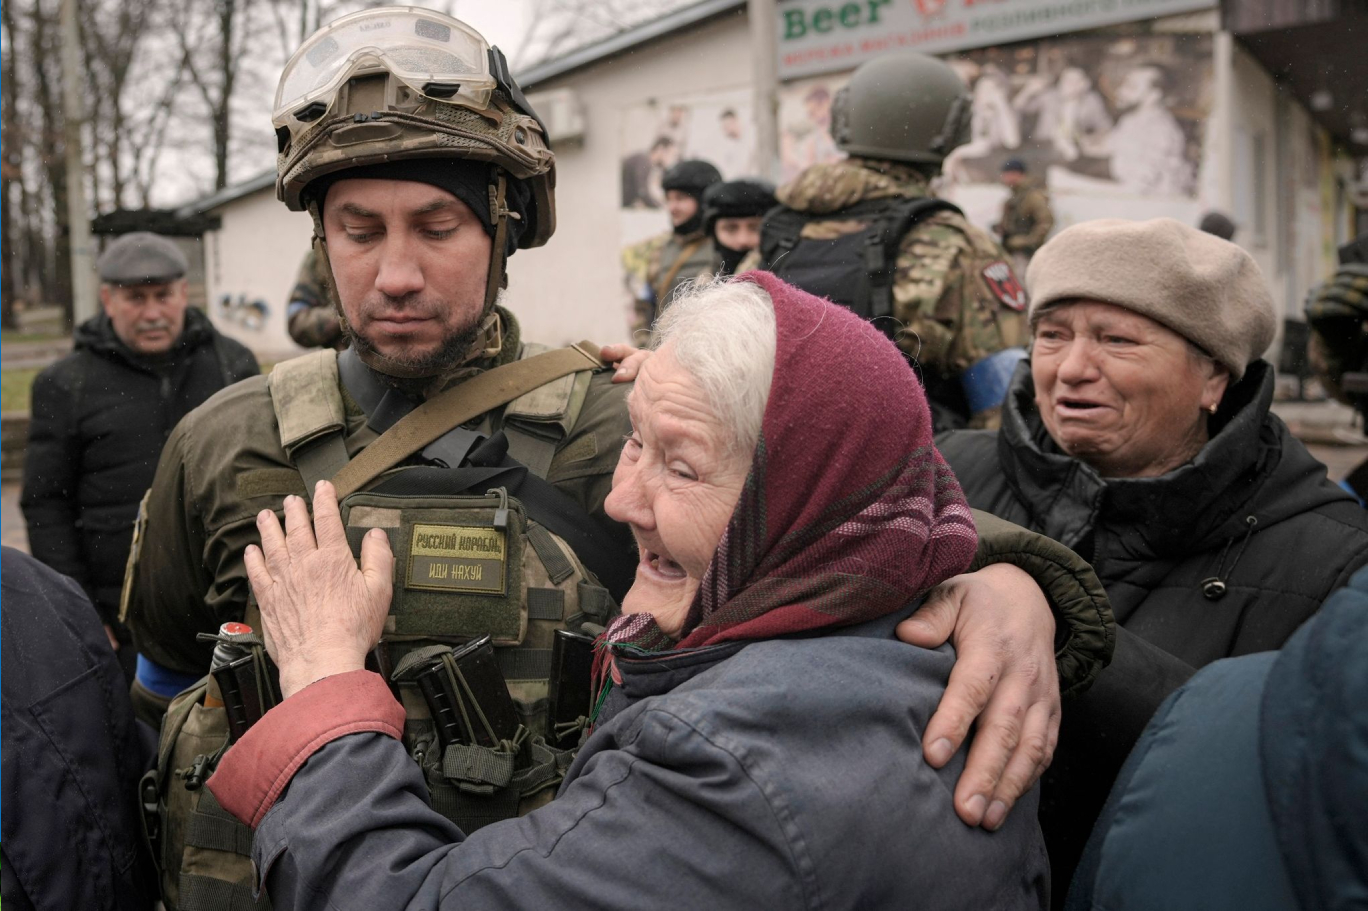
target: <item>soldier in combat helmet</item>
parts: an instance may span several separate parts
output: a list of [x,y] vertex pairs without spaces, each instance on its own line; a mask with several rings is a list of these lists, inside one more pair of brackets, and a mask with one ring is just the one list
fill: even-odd
[[714,253],[712,240],[704,226],[705,215],[703,197],[707,189],[721,182],[723,177],[715,166],[705,160],[689,159],[677,163],[666,171],[661,180],[671,224],[670,230],[623,250],[622,255],[626,283],[633,297],[633,312],[631,327],[634,337],[649,331],[653,322],[668,305],[681,285],[695,278],[712,264]]
[[1025,294],[1002,248],[986,233],[970,224],[955,206],[932,197],[930,186],[947,154],[967,140],[971,112],[969,91],[948,64],[916,52],[896,52],[862,64],[834,100],[831,132],[836,145],[850,156],[841,162],[813,165],[776,193],[782,207],[765,220],[758,262],[743,263],[738,272],[755,265],[878,322],[919,368],[938,430],[964,426],[995,427],[1011,373],[1023,354]]
[[[1331,396],[1353,407],[1368,423],[1368,233],[1363,233],[1338,250],[1339,267],[1334,276],[1311,291],[1305,304],[1307,321],[1311,331],[1308,341],[1308,356],[1314,373]],[[1363,503],[1368,503],[1368,460],[1352,470],[1340,484]]]
[[[449,646],[488,638],[488,663],[501,679],[465,709],[491,721],[488,742],[465,744],[472,760],[461,768],[445,766],[434,738],[438,707],[410,685],[411,746],[433,783],[434,800],[467,831],[551,798],[565,762],[547,698],[559,631],[579,635],[581,660],[636,570],[629,532],[602,513],[621,442],[630,431],[623,384],[615,384],[592,343],[551,351],[525,340],[516,317],[498,303],[509,255],[545,243],[554,230],[554,159],[541,124],[494,47],[456,19],[415,8],[366,10],[337,20],[305,42],[283,71],[273,115],[279,144],[277,195],[290,208],[313,217],[315,256],[331,278],[325,288],[350,345],[341,352],[326,348],[277,365],[271,375],[232,387],[186,417],[170,435],[141,510],[124,587],[123,610],[142,660],[133,698],[142,718],[163,724],[161,760],[142,802],[159,822],[167,907],[252,906],[248,830],[214,812],[202,784],[234,729],[222,682],[205,674],[220,661],[216,644],[244,651],[268,673],[258,642],[235,622],[257,629],[242,554],[258,538],[256,515],[291,496],[309,499],[317,481],[330,478],[340,490],[353,535],[383,527],[396,544],[395,610],[377,666],[388,675],[421,674]],[[257,691],[270,704],[269,684]]]

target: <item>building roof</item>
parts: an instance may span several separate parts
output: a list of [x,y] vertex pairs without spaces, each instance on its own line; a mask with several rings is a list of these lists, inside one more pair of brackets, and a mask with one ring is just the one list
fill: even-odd
[[[525,90],[552,79],[634,49],[641,45],[723,14],[743,9],[747,0],[701,0],[548,61],[542,62],[516,74],[519,85]],[[274,168],[246,180],[187,203],[174,211],[177,216],[183,218],[207,212],[273,185],[277,176]]]
[[273,168],[248,179],[187,203],[175,210],[177,217],[184,218],[194,215],[208,212],[248,195],[273,186],[276,178],[276,172]]
[[533,66],[516,74],[519,83],[525,91],[538,84],[635,48],[643,44],[697,24],[718,15],[743,9],[747,0],[701,0],[696,3],[686,6],[553,59]]

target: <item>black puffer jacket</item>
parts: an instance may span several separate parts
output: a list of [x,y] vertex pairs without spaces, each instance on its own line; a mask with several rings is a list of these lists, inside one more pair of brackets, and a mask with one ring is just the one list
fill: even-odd
[[1273,368],[1261,360],[1224,397],[1213,437],[1193,461],[1159,478],[1104,480],[1090,467],[1061,453],[1047,435],[1035,410],[1029,365],[1023,362],[1014,378],[1000,431],[950,432],[936,441],[964,488],[970,504],[1062,542],[1090,561],[1106,588],[1119,625],[1196,667],[1224,657],[1276,649],[1368,560],[1368,515],[1342,490],[1328,480],[1325,469],[1269,410],[1273,391]]
[[1059,744],[1042,786],[1041,817],[1059,905],[1083,847],[1120,767],[1151,714],[1196,669],[1222,657],[1278,649],[1324,600],[1368,560],[1368,514],[1326,477],[1326,470],[1269,410],[1273,389],[1273,369],[1261,360],[1225,395],[1211,440],[1192,462],[1159,478],[1107,481],[1085,464],[1063,455],[1047,435],[1036,412],[1029,363],[1021,363],[1003,408],[1001,431],[951,431],[936,441],[961,483],[971,505],[1063,542],[1092,563],[1107,592],[1120,627],[1112,663],[1084,695],[1065,699]]
[[203,312],[188,309],[182,334],[174,350],[158,358],[137,355],[119,340],[107,316],[99,315],[78,327],[73,352],[44,370],[34,382],[22,501],[32,554],[47,565],[79,581],[108,623],[117,607],[138,504],[151,482],[167,435],[182,417],[225,386],[260,372],[254,357],[243,345],[219,335]]

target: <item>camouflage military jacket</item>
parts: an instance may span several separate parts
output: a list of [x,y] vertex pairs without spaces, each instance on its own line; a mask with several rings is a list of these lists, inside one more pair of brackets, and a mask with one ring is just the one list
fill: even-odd
[[696,279],[713,264],[714,252],[711,240],[702,231],[680,237],[671,230],[623,249],[622,258],[626,283],[633,296],[633,320],[631,328],[634,337],[639,330],[649,330],[653,322],[668,305],[683,283]]
[[1004,204],[1003,214],[997,229],[1007,250],[1014,253],[1031,254],[1044,243],[1054,225],[1054,218],[1049,205],[1047,193],[1027,179],[1017,186]]
[[1308,352],[1312,369],[1329,394],[1350,405],[1362,408],[1362,397],[1349,395],[1342,388],[1343,375],[1347,372],[1368,370],[1368,265],[1344,264],[1331,280],[1313,289],[1306,302],[1306,317],[1311,330]]
[[[961,214],[946,211],[934,213],[917,223],[902,240],[893,288],[894,315],[905,327],[897,343],[923,367],[949,379],[956,378],[968,367],[996,352],[1025,343],[1024,296],[1000,246],[987,234],[969,223]],[[852,158],[843,161],[812,166],[776,193],[780,203],[794,210],[816,214],[836,212],[863,201],[898,198],[918,198],[930,195],[927,179],[912,167]],[[864,229],[862,223],[835,220],[811,222],[804,230],[804,236],[816,239],[833,237]],[[737,271],[755,267],[755,260],[749,257]]]
[[[196,641],[196,633],[215,631],[223,621],[243,619],[249,592],[242,551],[258,539],[254,516],[262,509],[280,510],[285,495],[306,495],[303,480],[282,447],[266,375],[230,386],[187,415],[168,437],[147,499],[125,612],[139,652],[161,665],[181,673],[199,675],[208,670],[213,645]],[[603,508],[622,441],[631,430],[625,400],[630,386],[611,383],[611,370],[594,373],[577,421],[558,446],[546,479],[607,526],[622,530],[624,547],[629,546],[629,536],[623,527],[606,519]],[[377,438],[364,414],[344,391],[346,452],[353,457]],[[502,355],[483,366],[488,369],[516,358],[521,348],[518,326],[511,314],[500,310],[506,325]],[[490,414],[493,428],[501,425],[501,414]]]
[[334,308],[329,290],[331,279],[321,257],[311,249],[301,263],[287,310],[287,326],[291,338],[302,347],[335,347],[340,350],[346,347],[346,341]]

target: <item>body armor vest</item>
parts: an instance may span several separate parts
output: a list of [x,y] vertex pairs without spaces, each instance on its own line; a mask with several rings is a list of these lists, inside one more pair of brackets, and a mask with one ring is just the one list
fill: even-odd
[[[395,557],[394,592],[384,634],[367,667],[384,675],[407,714],[403,743],[423,771],[434,807],[468,833],[488,823],[520,815],[549,802],[569,765],[589,714],[589,670],[593,637],[609,622],[633,570],[600,522],[543,479],[557,445],[574,425],[587,393],[590,372],[581,371],[534,390],[486,414],[476,429],[455,428],[422,451],[424,464],[395,468],[340,502],[343,524],[355,554],[370,528],[385,530]],[[269,908],[267,897],[252,898],[251,831],[220,808],[204,784],[229,744],[234,705],[205,705],[210,677],[175,698],[163,724],[157,767],[142,782],[142,801],[168,910]],[[318,351],[275,367],[270,390],[284,447],[311,489],[317,477],[330,477],[345,461],[342,383],[366,412],[373,428],[382,431],[399,419],[393,395],[373,386],[361,389],[366,377],[332,351]],[[254,721],[278,700],[267,656],[259,646],[236,672],[261,682],[238,710]],[[247,621],[260,632],[255,603],[249,603]],[[528,345],[522,357],[545,350]]]

